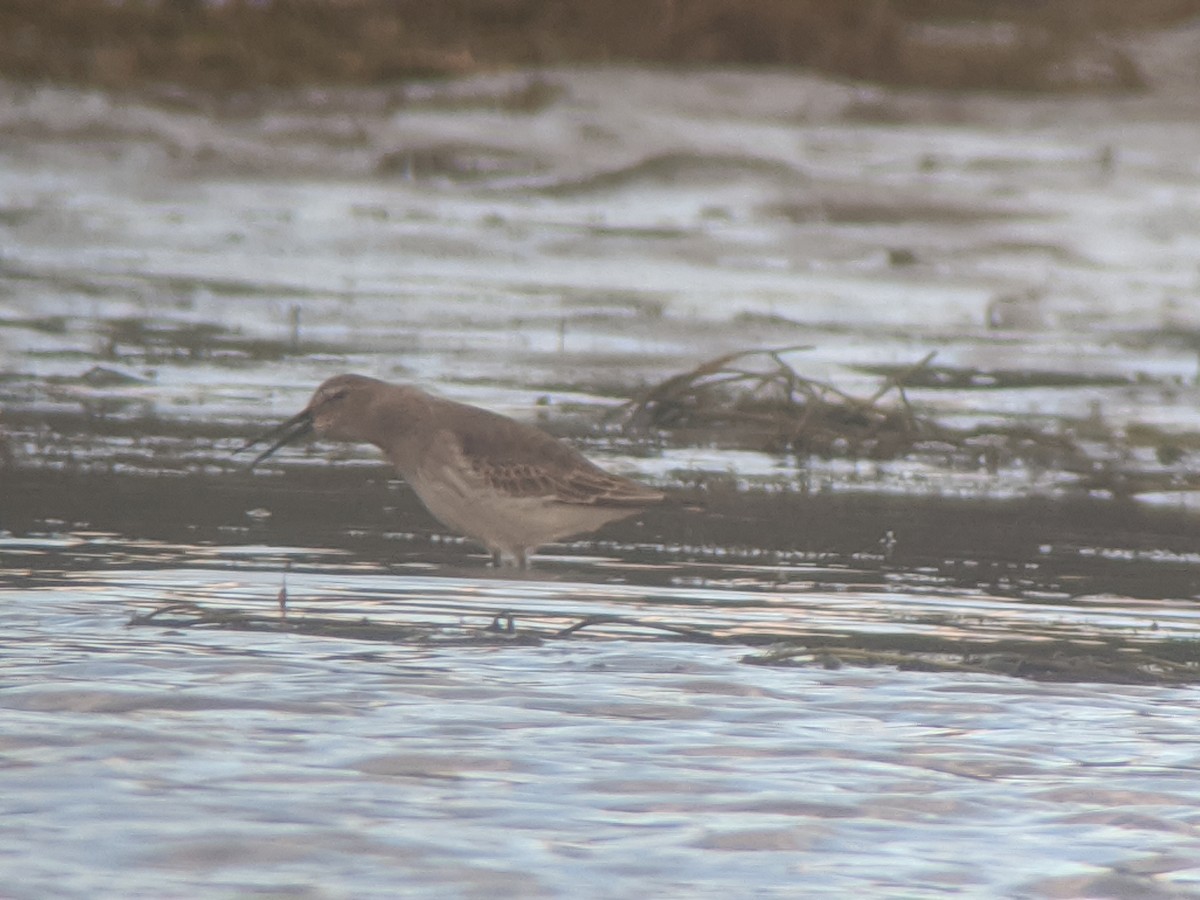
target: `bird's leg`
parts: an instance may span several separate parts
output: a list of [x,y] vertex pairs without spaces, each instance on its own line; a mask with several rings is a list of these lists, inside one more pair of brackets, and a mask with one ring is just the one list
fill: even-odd
[[523,570],[528,568],[527,551],[522,548],[509,551],[498,549],[492,551],[492,564],[494,568],[514,568]]

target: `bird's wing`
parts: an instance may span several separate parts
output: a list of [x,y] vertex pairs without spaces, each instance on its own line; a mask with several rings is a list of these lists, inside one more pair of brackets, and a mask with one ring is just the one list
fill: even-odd
[[644,506],[663,499],[663,493],[631,480],[605,471],[594,465],[577,451],[536,428],[502,418],[502,427],[493,421],[487,429],[461,429],[456,432],[445,431],[437,436],[435,454],[443,459],[448,468],[457,468],[479,488],[513,497],[532,498],[540,497],[568,504],[603,506]]

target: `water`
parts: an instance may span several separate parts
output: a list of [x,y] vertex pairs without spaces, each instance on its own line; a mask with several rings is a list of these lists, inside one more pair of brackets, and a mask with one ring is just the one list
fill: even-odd
[[[5,639],[4,832],[6,891],[11,896],[463,896],[796,895],[1187,896],[1198,887],[1195,823],[1197,730],[1190,691],[1159,687],[1047,684],[984,676],[953,677],[888,670],[753,667],[740,663],[741,649],[630,640],[413,647],[271,633],[127,628],[120,598],[145,592],[136,583],[110,590],[58,588],[12,594]],[[191,591],[221,575],[171,572],[155,580]],[[304,587],[341,588],[340,600],[365,604],[346,583],[313,577]],[[509,605],[524,598],[518,583],[502,597]]]
[[[524,73],[427,86],[213,101],[7,87],[0,117],[0,433],[12,462],[0,468],[0,854],[4,897],[779,896],[1179,897],[1200,895],[1195,698],[1200,552],[1195,536],[1197,284],[1197,116],[1186,84],[1134,99],[961,97],[861,88],[797,74],[544,72],[546,106],[519,110],[506,102],[535,78]],[[411,381],[569,434],[600,462],[704,504],[663,509],[545,551],[529,574],[493,573],[475,546],[445,533],[366,447],[290,447],[253,475],[230,452],[249,436],[299,409],[316,383],[341,370]],[[866,396],[885,368],[911,365],[932,349],[954,383],[908,390],[921,412],[949,425],[1022,424],[1077,438],[1098,463],[1093,473],[1019,455],[989,463],[929,450],[896,460],[811,459],[737,444],[597,428],[600,418],[643,387],[723,352],[786,344],[796,370]]]

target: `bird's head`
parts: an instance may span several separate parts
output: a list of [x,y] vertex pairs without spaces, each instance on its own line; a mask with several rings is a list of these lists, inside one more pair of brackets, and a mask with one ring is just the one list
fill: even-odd
[[347,441],[371,441],[374,418],[370,414],[369,408],[384,383],[376,379],[352,374],[344,374],[329,378],[318,387],[304,410],[277,426],[248,442],[235,452],[241,452],[267,441],[272,443],[249,464],[252,468],[282,447],[312,432],[329,439]]

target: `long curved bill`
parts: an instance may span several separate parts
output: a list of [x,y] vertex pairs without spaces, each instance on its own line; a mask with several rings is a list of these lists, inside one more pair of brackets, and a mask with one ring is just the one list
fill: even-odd
[[266,441],[273,441],[268,448],[257,455],[250,463],[249,469],[253,469],[259,463],[270,456],[282,447],[313,431],[312,412],[305,410],[266,432],[251,440],[233,452],[240,453]]

